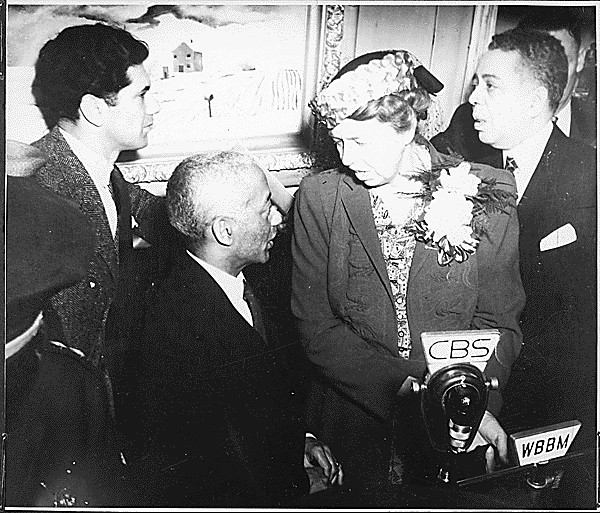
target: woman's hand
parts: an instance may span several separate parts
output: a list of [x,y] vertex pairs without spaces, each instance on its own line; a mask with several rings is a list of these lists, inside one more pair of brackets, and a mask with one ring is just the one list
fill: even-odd
[[492,414],[486,410],[484,414],[474,439],[468,451],[470,451],[481,445],[492,445],[487,449],[485,454],[486,462],[486,472],[489,473],[493,471],[495,466],[495,448],[501,461],[506,464],[508,463],[508,438],[506,433]]

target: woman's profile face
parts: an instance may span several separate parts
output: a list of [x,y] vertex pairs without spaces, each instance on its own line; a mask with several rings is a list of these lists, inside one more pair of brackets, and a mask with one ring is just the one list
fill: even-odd
[[405,148],[414,138],[414,129],[399,134],[391,124],[381,122],[375,118],[359,121],[351,119],[344,119],[330,132],[343,164],[352,170],[355,174],[356,178],[367,186],[374,187],[390,183],[400,170],[399,165]]

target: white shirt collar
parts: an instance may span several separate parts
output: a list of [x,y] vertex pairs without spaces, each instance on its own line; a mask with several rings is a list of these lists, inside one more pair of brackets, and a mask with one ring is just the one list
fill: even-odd
[[93,150],[89,148],[77,138],[60,128],[59,129],[61,133],[77,157],[81,162],[90,175],[97,188],[103,187],[107,187],[110,180],[110,175],[115,164],[106,160]]
[[243,298],[245,277],[241,271],[237,276],[233,276],[199,258],[188,250],[186,250],[187,254],[207,271],[222,289],[232,304],[236,309],[246,320],[253,327],[252,317],[249,307]]
[[79,159],[90,176],[100,196],[112,235],[115,237],[118,218],[115,204],[109,189],[110,175],[114,167],[114,163],[109,162],[84,144],[77,138],[60,128],[59,129],[61,133],[78,159]]
[[565,135],[570,136],[571,122],[572,115],[571,106],[571,99],[569,99],[568,103],[555,115],[557,119],[556,123],[557,125]]
[[550,120],[542,129],[538,131],[532,136],[523,141],[515,147],[509,150],[503,150],[503,162],[506,163],[507,157],[512,157],[516,162],[518,169],[515,174],[517,185],[518,200],[520,201],[527,186],[533,175],[542,155],[553,129],[553,124]]

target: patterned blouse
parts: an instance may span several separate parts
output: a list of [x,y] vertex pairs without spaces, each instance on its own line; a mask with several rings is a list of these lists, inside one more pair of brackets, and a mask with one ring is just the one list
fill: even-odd
[[[376,189],[370,189],[371,205],[374,219],[394,298],[397,320],[398,348],[400,357],[408,360],[411,349],[411,341],[406,308],[407,287],[409,273],[416,243],[415,237],[406,230],[409,222],[413,219],[417,210],[422,208],[420,200],[409,198],[393,198],[389,194],[383,195],[378,193]],[[400,207],[400,215],[393,216],[390,207],[393,203],[397,203],[396,207]]]

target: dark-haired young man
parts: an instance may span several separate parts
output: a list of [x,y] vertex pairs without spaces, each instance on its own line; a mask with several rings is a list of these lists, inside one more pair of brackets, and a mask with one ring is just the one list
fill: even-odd
[[89,264],[86,278],[58,293],[51,300],[56,322],[51,323],[50,336],[81,352],[93,364],[98,365],[105,357],[105,331],[109,309],[113,303],[125,304],[132,287],[134,260],[132,225],[139,225],[141,235],[152,243],[152,235],[160,237],[168,227],[164,201],[125,181],[114,163],[122,150],[136,150],[147,145],[154,114],[160,109],[157,103],[149,94],[150,78],[143,64],[148,55],[147,45],[122,29],[98,23],[68,27],[42,47],[36,65],[32,91],[50,129],[49,133],[33,144],[49,156],[48,162],[37,171],[37,180],[48,188],[74,201],[88,218],[97,236],[94,254]]
[[6,443],[5,488],[0,483],[0,509],[7,505],[17,509],[25,507],[49,508],[58,506],[95,507],[120,506],[126,497],[122,479],[124,471],[106,396],[103,392],[101,373],[74,350],[47,336],[48,301],[52,295],[84,279],[94,246],[94,234],[84,214],[71,202],[42,186],[33,177],[35,170],[45,163],[46,155],[29,145],[8,140],[6,144],[6,242],[5,393]]
[[578,419],[583,423],[577,442],[592,446],[595,438],[596,328],[596,156],[593,148],[564,134],[552,121],[568,80],[568,62],[562,45],[554,36],[541,31],[514,29],[494,36],[488,50],[480,57],[474,78],[475,88],[469,99],[473,109],[474,126],[480,141],[500,151],[506,168],[514,173],[517,185],[520,232],[520,268],[526,295],[526,305],[521,317],[524,346],[504,393],[506,410],[505,421],[520,427],[535,427],[560,421]]

